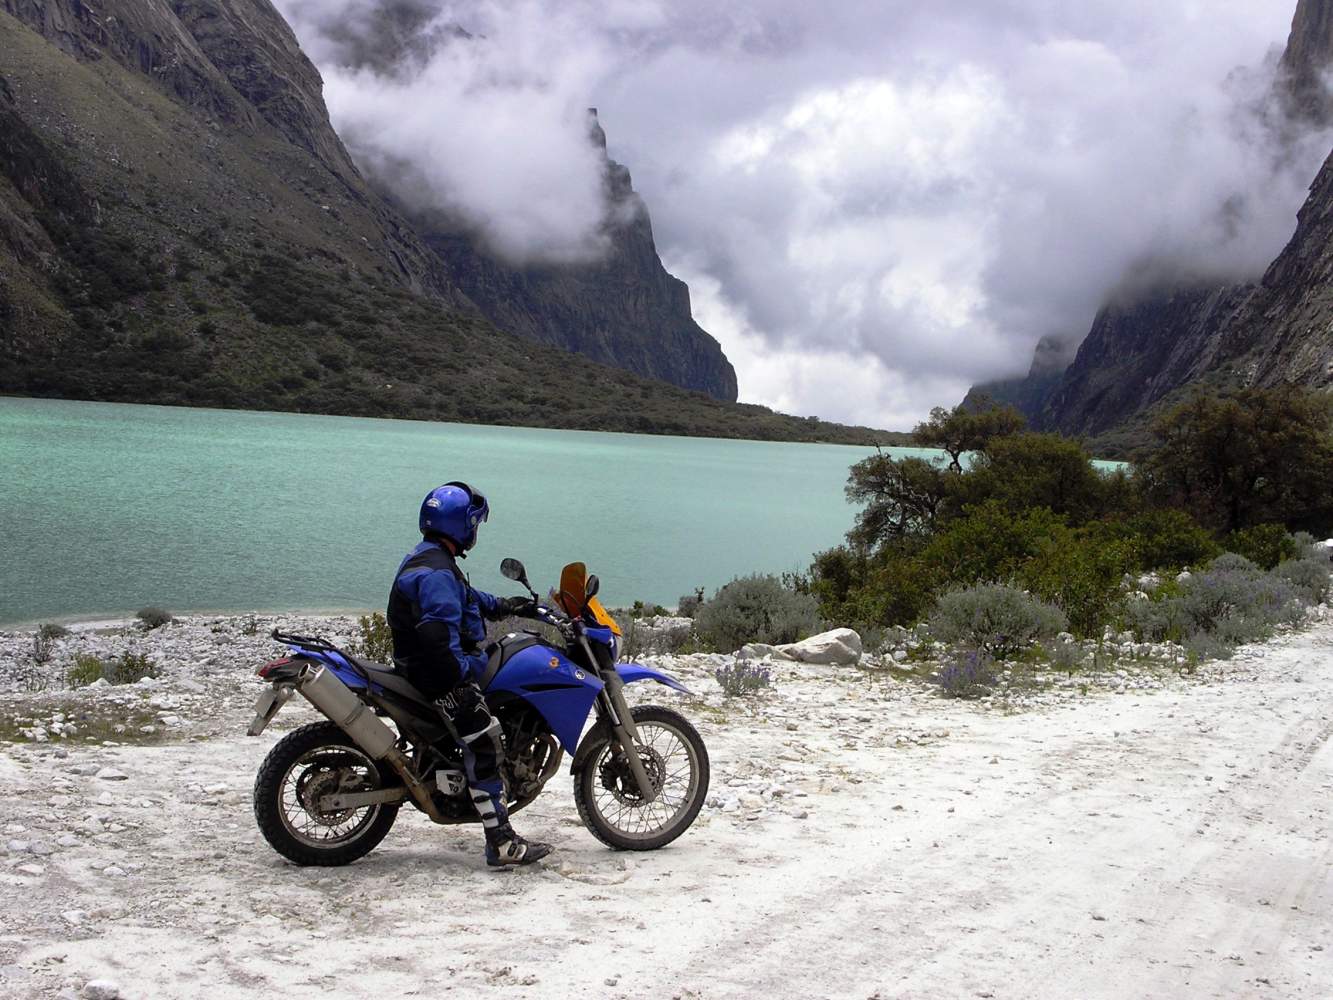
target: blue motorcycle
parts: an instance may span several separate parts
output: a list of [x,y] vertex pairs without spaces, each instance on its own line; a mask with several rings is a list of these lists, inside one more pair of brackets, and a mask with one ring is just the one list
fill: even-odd
[[[506,754],[500,768],[511,814],[530,804],[559,769],[565,751],[571,749],[575,802],[582,821],[596,838],[616,850],[654,850],[674,841],[693,823],[705,799],[710,777],[708,750],[693,725],[677,711],[659,706],[628,707],[624,684],[649,679],[688,694],[687,688],[665,673],[643,665],[619,662],[620,631],[596,598],[598,580],[579,562],[566,567],[548,603],[540,603],[520,562],[506,558],[501,573],[523,585],[537,602],[535,617],[561,637],[557,644],[532,631],[513,631],[487,646],[487,665],[479,686],[503,728]],[[433,704],[392,667],[358,658],[319,638],[275,632],[272,636],[293,652],[262,667],[258,675],[270,684],[259,697],[248,735],[260,735],[292,695],[300,694],[329,720],[296,728],[273,747],[259,769],[254,788],[254,810],[261,832],[277,852],[298,865],[343,866],[367,854],[389,833],[401,805],[408,802],[439,825],[480,822],[467,791],[461,753]],[[583,733],[590,714],[596,721]]]

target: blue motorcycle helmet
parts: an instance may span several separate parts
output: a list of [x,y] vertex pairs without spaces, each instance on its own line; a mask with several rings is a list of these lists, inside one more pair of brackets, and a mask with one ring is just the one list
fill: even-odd
[[488,519],[489,507],[485,497],[465,483],[456,481],[447,483],[431,491],[424,499],[420,510],[419,525],[422,536],[443,536],[458,545],[460,554],[472,548],[476,542],[478,525]]

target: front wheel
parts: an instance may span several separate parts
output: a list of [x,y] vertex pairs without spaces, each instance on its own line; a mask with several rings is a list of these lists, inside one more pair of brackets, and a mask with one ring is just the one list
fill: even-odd
[[641,761],[659,794],[650,802],[644,801],[625,754],[606,730],[590,748],[574,777],[574,797],[581,819],[596,838],[614,849],[644,851],[657,849],[675,840],[693,823],[705,800],[710,778],[709,757],[701,737],[691,723],[675,710],[657,706],[638,706],[631,711],[642,741],[638,747]]
[[368,791],[386,786],[389,776],[333,722],[320,722],[299,727],[274,745],[258,771],[254,789],[254,810],[261,832],[277,853],[302,866],[344,866],[364,856],[383,840],[396,819],[398,804],[376,804],[355,809],[328,811],[319,809],[319,799],[332,794]]

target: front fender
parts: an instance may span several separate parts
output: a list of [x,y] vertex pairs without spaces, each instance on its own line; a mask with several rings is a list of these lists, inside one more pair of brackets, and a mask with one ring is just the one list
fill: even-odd
[[693,694],[684,685],[668,674],[655,668],[635,663],[618,663],[616,667],[617,673],[626,684],[637,681],[652,680],[686,694]]
[[[685,686],[665,672],[638,663],[618,663],[615,668],[623,683],[652,680],[686,694],[693,694]],[[599,720],[583,737],[571,758],[570,773],[575,773],[600,744],[611,737],[610,726],[605,720]]]

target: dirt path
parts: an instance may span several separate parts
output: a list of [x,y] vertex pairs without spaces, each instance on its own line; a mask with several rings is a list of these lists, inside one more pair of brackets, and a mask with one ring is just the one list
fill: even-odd
[[[1213,682],[1173,681],[1157,692],[1092,695],[1067,706],[1011,715],[941,700],[915,687],[857,672],[792,666],[760,702],[689,704],[714,754],[712,803],[686,838],[657,854],[612,854],[581,829],[563,775],[521,819],[520,830],[558,844],[557,859],[538,870],[492,873],[482,866],[476,829],[439,829],[406,812],[380,850],[346,870],[301,870],[282,863],[260,839],[249,811],[249,781],[275,735],[57,752],[49,745],[10,745],[0,757],[3,928],[0,932],[0,997],[77,996],[90,979],[112,980],[125,998],[327,996],[682,997],[1327,997],[1333,995],[1333,749],[1333,623],[1244,652]],[[230,699],[209,727],[243,726],[242,697]],[[704,666],[678,665],[702,691]],[[106,766],[125,779],[84,774]]]

